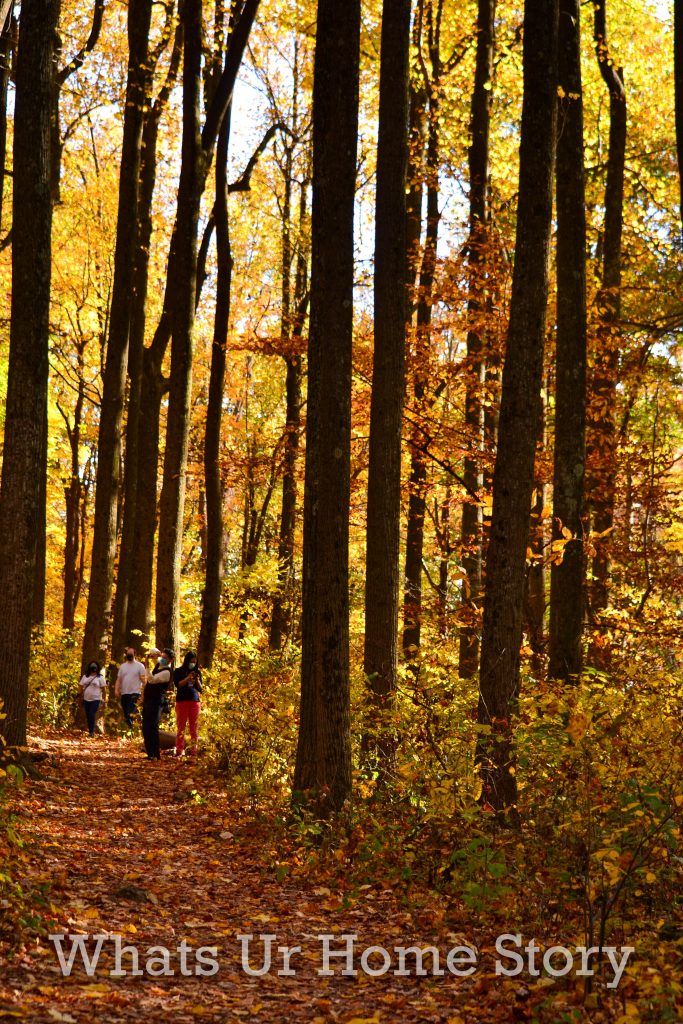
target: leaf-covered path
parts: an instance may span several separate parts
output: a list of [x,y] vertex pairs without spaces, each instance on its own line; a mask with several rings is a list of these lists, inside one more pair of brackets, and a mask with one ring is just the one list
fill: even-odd
[[[47,754],[42,779],[25,782],[19,791],[20,833],[25,846],[14,851],[14,873],[27,893],[47,890],[54,933],[64,934],[63,955],[68,959],[74,937],[81,936],[87,956],[101,946],[99,960],[89,976],[78,952],[71,972],[64,976],[53,942],[35,929],[17,946],[0,945],[0,1022],[26,1018],[36,1024],[102,1022],[238,1022],[374,1024],[484,1024],[495,1021],[613,1021],[625,1007],[619,996],[601,1010],[584,1006],[578,981],[556,984],[551,978],[502,977],[495,974],[495,934],[476,921],[455,896],[439,903],[426,891],[422,900],[381,879],[380,863],[369,864],[368,882],[377,874],[375,885],[345,879],[341,862],[330,864],[330,873],[312,878],[303,866],[284,877],[274,867],[279,855],[277,832],[268,816],[240,806],[226,779],[209,773],[200,763],[145,760],[136,744],[70,735],[38,741]],[[477,946],[477,967],[471,977],[431,976],[431,959],[426,958],[427,977],[417,977],[414,958],[405,977],[393,974],[399,965],[394,946],[431,945],[440,949],[442,969],[449,949],[461,945]],[[332,977],[323,977],[322,934],[332,934],[334,949],[343,946],[342,936],[355,935],[355,976],[342,976],[343,962],[331,960]],[[275,936],[271,970],[254,978],[243,967],[239,934],[255,935],[251,968],[262,965],[261,935]],[[361,952],[376,944],[391,953],[391,966],[382,976],[372,977],[361,969]],[[292,957],[289,975],[277,974],[283,966],[277,946],[301,947]],[[208,977],[194,971],[208,968],[215,959],[219,971]],[[376,952],[367,963],[380,968],[383,957]],[[133,975],[133,952],[138,956],[139,975]],[[216,947],[198,959],[200,947]],[[116,964],[117,945],[125,947]]]
[[[39,1022],[214,1021],[355,1021],[392,1022],[484,1020],[489,1016],[480,999],[484,989],[481,979],[395,977],[341,976],[342,962],[333,960],[334,977],[323,978],[320,933],[358,934],[358,954],[367,946],[438,940],[433,921],[416,919],[401,904],[401,893],[368,887],[352,902],[314,880],[278,880],[263,856],[268,830],[235,808],[201,767],[169,760],[146,762],[134,744],[69,737],[42,742],[53,760],[43,769],[46,779],[24,783],[20,799],[29,821],[21,826],[27,849],[19,853],[27,888],[49,882],[58,933],[106,936],[94,976],[87,976],[79,954],[70,976],[63,977],[53,942],[35,936],[32,944],[5,960],[0,978],[0,1020],[24,1018]],[[252,978],[242,969],[239,933],[276,935],[276,944],[302,947],[292,959],[293,976],[278,976],[279,959],[267,975]],[[218,947],[219,972],[213,976],[184,976],[178,946],[186,940],[185,969],[193,973],[199,946]],[[172,977],[150,977],[147,951],[153,945],[169,949]],[[141,976],[132,976],[132,954],[122,955],[123,978],[109,975],[115,967],[115,934],[138,950]],[[444,930],[441,938],[447,948],[469,937]],[[261,964],[262,945],[254,946],[253,968]],[[463,1004],[480,1004],[474,1017]],[[97,940],[89,938],[86,949],[93,953]],[[165,965],[158,958],[150,964],[157,971]]]

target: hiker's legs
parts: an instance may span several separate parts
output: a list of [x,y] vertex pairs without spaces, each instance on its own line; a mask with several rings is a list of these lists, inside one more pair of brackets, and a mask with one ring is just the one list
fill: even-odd
[[185,745],[185,740],[184,733],[189,718],[190,706],[196,702],[184,701],[176,701],[176,721],[177,725],[176,738],[176,755],[182,755]]
[[85,700],[84,704],[88,729],[90,736],[94,736],[97,714],[100,704],[100,700]]
[[198,736],[198,720],[200,712],[200,703],[196,701],[188,702],[189,706],[189,726],[192,750],[192,754],[197,752]]
[[129,728],[134,728],[134,716],[136,715],[137,705],[139,694],[135,693],[121,694],[121,703],[123,714]]

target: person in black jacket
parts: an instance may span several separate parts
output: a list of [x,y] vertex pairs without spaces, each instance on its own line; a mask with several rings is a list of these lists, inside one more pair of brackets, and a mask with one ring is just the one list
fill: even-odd
[[200,695],[202,691],[202,678],[196,655],[193,651],[188,651],[184,657],[182,665],[175,669],[173,676],[176,689],[176,720],[177,724],[176,745],[176,757],[182,756],[185,746],[185,727],[189,724],[191,747],[188,753],[196,753],[198,736],[198,722],[200,707]]
[[173,675],[174,651],[164,647],[163,651],[153,650],[151,654],[158,654],[157,663],[146,681],[143,692],[142,725],[143,736],[146,753],[148,759],[160,760],[159,728],[163,699],[172,684]]

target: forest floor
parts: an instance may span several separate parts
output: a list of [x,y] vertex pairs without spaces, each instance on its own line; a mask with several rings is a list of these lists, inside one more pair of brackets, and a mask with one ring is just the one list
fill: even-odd
[[[267,820],[240,806],[225,788],[227,782],[201,765],[164,757],[160,762],[146,761],[136,743],[64,734],[36,741],[48,755],[39,780],[27,780],[19,789],[19,834],[24,846],[15,850],[24,892],[46,891],[48,930],[67,936],[61,943],[68,960],[72,936],[84,936],[85,951],[93,954],[100,935],[101,955],[90,977],[77,953],[71,974],[64,976],[53,941],[37,926],[22,943],[0,945],[0,1021],[67,1022],[193,1021],[328,1022],[380,1024],[430,1022],[481,1024],[491,1021],[614,1020],[625,1004],[588,1011],[564,980],[560,988],[548,978],[500,977],[494,974],[494,935],[474,927],[465,907],[454,902],[447,914],[425,901],[414,906],[399,888],[380,883],[345,893],[302,874],[279,879],[264,855],[274,844]],[[394,945],[435,944],[442,952],[477,941],[478,968],[471,977],[394,976]],[[356,968],[363,949],[378,944],[392,953],[391,971],[381,977],[341,976],[342,961],[332,960],[333,977],[321,977],[321,934],[356,935]],[[283,963],[274,950],[272,970],[253,978],[242,967],[239,934],[254,934],[251,967],[262,965],[261,934],[275,935],[274,946],[300,946],[291,963],[292,975],[277,975]],[[195,976],[198,947],[218,947],[209,955],[220,967],[213,976]],[[122,954],[122,976],[114,977],[116,938],[137,950],[141,975],[132,975],[132,951]],[[147,951],[154,945],[169,950],[167,963],[161,950]],[[170,976],[152,976],[163,968],[175,972]]]

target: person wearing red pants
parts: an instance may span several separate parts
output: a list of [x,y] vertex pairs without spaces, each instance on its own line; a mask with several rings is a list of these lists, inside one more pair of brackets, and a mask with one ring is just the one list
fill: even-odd
[[189,651],[185,655],[182,663],[174,672],[174,682],[176,690],[176,721],[177,725],[176,740],[176,756],[181,757],[185,749],[185,729],[189,725],[191,747],[188,753],[196,753],[198,738],[198,721],[200,710],[200,695],[202,691],[202,679],[195,652]]

